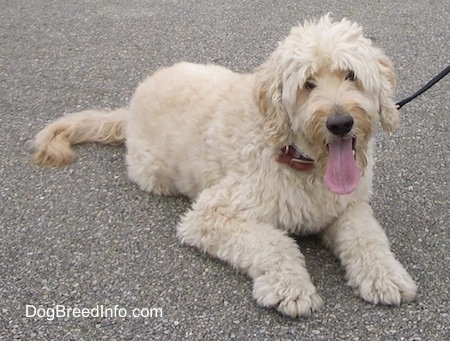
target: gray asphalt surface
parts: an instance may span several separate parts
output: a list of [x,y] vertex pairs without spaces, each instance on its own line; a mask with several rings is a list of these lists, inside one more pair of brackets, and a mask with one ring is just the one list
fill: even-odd
[[[402,109],[403,127],[393,135],[378,134],[378,149],[373,206],[392,243],[394,252],[420,286],[417,302],[399,307],[375,307],[362,301],[346,287],[343,271],[336,259],[312,237],[298,241],[314,281],[325,302],[323,310],[309,318],[293,320],[259,307],[251,298],[251,280],[223,264],[179,243],[175,236],[175,226],[180,216],[191,204],[183,198],[156,197],[141,191],[127,179],[123,147],[88,145],[77,148],[80,156],[76,164],[60,169],[41,169],[30,164],[27,143],[45,124],[65,113],[84,109],[125,106],[138,82],[154,69],[183,60],[202,63],[217,63],[239,71],[249,71],[260,64],[294,25],[309,17],[316,17],[331,11],[336,18],[347,17],[362,24],[367,35],[393,59],[399,75],[398,100],[408,95],[450,63],[450,2],[444,0],[430,1],[254,1],[214,0],[182,1],[56,0],[50,1],[0,0],[0,134],[0,225],[0,284],[1,292],[0,339],[79,340],[227,340],[450,340],[450,244],[449,240],[450,172],[450,78],[445,79],[424,95]],[[149,317],[115,317],[82,317],[58,318],[26,316],[26,305],[48,309],[60,304],[66,308],[124,308],[130,315],[133,309],[160,308],[163,316]]]

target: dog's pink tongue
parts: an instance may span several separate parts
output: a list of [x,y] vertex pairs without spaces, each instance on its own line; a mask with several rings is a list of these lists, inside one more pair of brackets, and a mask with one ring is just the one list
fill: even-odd
[[359,170],[354,158],[352,146],[352,141],[351,137],[346,139],[339,139],[329,144],[329,158],[324,177],[325,183],[331,191],[337,194],[348,194],[355,190],[358,184],[360,176]]

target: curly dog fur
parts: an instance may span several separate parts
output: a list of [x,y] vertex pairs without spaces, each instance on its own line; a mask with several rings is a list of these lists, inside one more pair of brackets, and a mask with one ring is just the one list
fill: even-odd
[[[385,233],[373,216],[369,201],[373,171],[373,137],[379,123],[387,131],[393,131],[399,122],[398,113],[392,99],[396,80],[392,62],[363,35],[361,27],[347,20],[334,22],[328,15],[294,28],[263,65],[252,74],[237,74],[219,66],[182,63],[157,71],[139,85],[128,107],[110,112],[88,111],[66,115],[47,126],[36,136],[34,161],[40,165],[59,166],[73,161],[75,156],[70,145],[86,142],[126,143],[129,176],[144,190],[160,195],[183,194],[193,199],[193,206],[183,217],[176,230],[180,240],[228,263],[249,275],[254,281],[253,296],[260,305],[274,308],[290,317],[305,316],[321,307],[322,302],[306,269],[304,257],[289,233],[305,234],[318,233],[339,258],[345,268],[349,284],[364,300],[377,304],[395,305],[412,300],[416,294],[417,286],[391,252]],[[311,170],[299,171],[282,162],[277,162],[282,147],[294,145],[315,162]]]

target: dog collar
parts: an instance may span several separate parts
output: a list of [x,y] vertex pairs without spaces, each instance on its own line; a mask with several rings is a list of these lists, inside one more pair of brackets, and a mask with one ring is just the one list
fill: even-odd
[[284,163],[289,165],[293,168],[297,170],[301,170],[306,171],[310,170],[314,168],[314,160],[310,158],[305,154],[300,151],[295,145],[289,145],[281,148],[281,154],[277,156],[276,160],[281,163]]

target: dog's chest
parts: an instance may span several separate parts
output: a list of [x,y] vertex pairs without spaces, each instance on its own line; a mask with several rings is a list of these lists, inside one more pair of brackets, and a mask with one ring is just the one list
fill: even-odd
[[355,195],[338,196],[332,193],[325,187],[320,179],[299,178],[282,181],[273,187],[274,194],[267,193],[266,202],[266,219],[279,228],[286,230],[292,233],[305,234],[311,234],[319,232],[329,225],[350,205],[357,200]]
[[312,192],[300,191],[294,191],[290,197],[285,197],[281,196],[278,205],[278,227],[294,233],[307,234],[316,233],[323,229],[331,223],[345,210],[349,203],[345,200],[334,201],[329,194],[318,191]]

